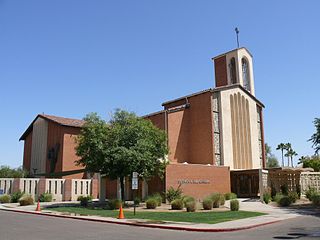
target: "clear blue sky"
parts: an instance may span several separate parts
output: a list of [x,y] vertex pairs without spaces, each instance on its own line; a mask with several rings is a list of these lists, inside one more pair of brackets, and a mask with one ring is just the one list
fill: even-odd
[[313,154],[311,143],[306,141],[314,133],[313,119],[320,116],[319,98],[320,84],[320,26],[319,1],[259,1],[193,1],[189,0],[163,1],[107,1],[57,0],[53,1],[33,0],[0,0],[0,134],[0,165],[4,164],[16,167],[22,164],[23,143],[17,140],[38,113],[43,113],[74,118],[82,118],[86,113],[97,112],[106,119],[114,109],[118,107],[133,111],[140,115],[160,110],[162,102],[214,86],[214,72],[211,57],[235,48],[236,44],[234,29],[236,25],[240,30],[240,45],[248,48],[254,56],[254,68],[256,95],[265,105],[265,131],[266,141],[280,158],[280,153],[274,150],[279,142],[291,142],[295,150],[301,155]]

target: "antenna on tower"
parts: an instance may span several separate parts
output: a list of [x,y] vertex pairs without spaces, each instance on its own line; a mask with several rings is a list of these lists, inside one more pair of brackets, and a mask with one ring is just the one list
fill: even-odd
[[236,26],[235,30],[237,39],[237,48],[239,48],[239,36],[238,38],[239,32],[239,30]]

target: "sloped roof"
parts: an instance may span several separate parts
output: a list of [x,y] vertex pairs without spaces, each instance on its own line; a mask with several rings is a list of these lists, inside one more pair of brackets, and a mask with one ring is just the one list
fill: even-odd
[[34,122],[40,117],[47,120],[58,124],[62,126],[74,127],[81,128],[85,122],[84,120],[74,119],[61,117],[50,115],[42,114],[38,114],[37,116],[32,122],[27,129],[22,135],[18,141],[25,140],[26,136],[32,131]]

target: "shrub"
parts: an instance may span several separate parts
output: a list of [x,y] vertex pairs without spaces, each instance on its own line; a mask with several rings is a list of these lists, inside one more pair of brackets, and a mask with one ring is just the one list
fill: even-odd
[[11,194],[11,202],[13,203],[17,203],[21,197],[22,197],[24,193],[19,190],[18,191]]
[[152,194],[150,197],[149,195],[147,199],[150,198],[156,199],[157,201],[157,206],[161,206],[162,202],[162,197],[160,193],[156,193]]
[[80,196],[76,199],[79,201],[80,201],[80,205],[83,207],[87,207],[89,202],[93,201],[92,200],[92,196],[88,196],[90,195],[86,196]]
[[300,184],[297,184],[296,186],[296,190],[298,197],[299,200],[301,197],[301,188]]
[[263,195],[263,200],[267,205],[271,200],[271,194],[269,192],[265,192]]
[[295,203],[298,198],[299,200],[299,197],[297,193],[295,192],[289,192],[288,196],[290,199],[291,203]]
[[271,183],[271,198],[274,199],[275,195],[276,197],[277,192],[275,187],[273,183]]
[[111,210],[118,209],[119,209],[122,204],[122,201],[119,199],[112,199],[108,201],[108,205],[107,208]]
[[225,203],[225,198],[223,194],[220,194],[219,204],[222,205],[226,204]]
[[290,196],[282,196],[280,199],[278,204],[282,207],[290,206],[291,204],[292,203],[290,198],[288,197]]
[[5,195],[0,196],[0,203],[10,203],[11,199],[10,195],[5,194]]
[[180,189],[180,185],[177,189],[175,189],[172,187],[169,188],[166,193],[166,198],[169,202],[170,203],[174,200],[176,199],[180,199],[182,196],[182,189]]
[[239,201],[236,199],[234,199],[230,201],[230,210],[233,211],[239,211]]
[[22,206],[33,205],[34,204],[34,200],[31,195],[23,195],[19,200],[20,206]]
[[238,198],[237,197],[237,195],[236,194],[231,192],[232,193],[226,193],[224,194],[225,200],[230,200]]
[[313,187],[309,187],[307,191],[306,190],[306,194],[307,200],[308,198],[311,202],[314,194],[315,195],[317,192],[315,188]]
[[134,200],[134,205],[139,206],[141,202],[141,199],[139,197],[135,197]]
[[196,210],[196,202],[194,201],[189,201],[185,203],[185,206],[187,210],[187,212],[195,212]]
[[172,201],[171,204],[171,208],[174,210],[182,210],[183,208],[183,204],[184,206],[182,199],[176,199]]
[[205,198],[203,201],[203,206],[204,210],[211,210],[213,205],[212,199],[210,198]]
[[317,193],[313,195],[312,199],[312,203],[316,206],[320,206],[320,193]]
[[52,194],[48,193],[42,193],[39,197],[39,201],[42,202],[52,202],[52,197],[53,199]]
[[193,197],[189,196],[183,196],[182,201],[183,199],[184,207],[186,207],[188,202],[195,202],[195,199]]
[[284,196],[280,193],[278,193],[273,197],[273,201],[277,203],[279,203],[280,199]]
[[155,209],[158,205],[158,200],[155,198],[150,198],[146,200],[146,205],[147,209]]
[[212,201],[213,205],[213,208],[220,208],[218,207],[222,204],[221,203],[222,198],[220,193],[214,193],[209,196],[209,197]]
[[287,196],[288,194],[288,186],[285,184],[280,186],[281,192],[282,194]]

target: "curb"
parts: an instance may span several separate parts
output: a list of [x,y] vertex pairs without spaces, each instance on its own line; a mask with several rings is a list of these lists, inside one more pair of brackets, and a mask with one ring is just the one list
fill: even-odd
[[139,227],[154,228],[172,230],[188,231],[195,232],[231,232],[235,231],[246,230],[259,227],[262,226],[268,225],[282,221],[283,220],[278,220],[247,226],[235,228],[195,228],[185,227],[171,226],[167,226],[152,224],[135,223],[127,222],[121,222],[109,220],[105,220],[99,219],[89,218],[73,216],[59,215],[47,213],[37,212],[26,211],[22,210],[8,209],[0,208],[0,210],[6,211],[9,212],[14,212],[26,214],[39,215],[59,218],[63,218],[79,220],[95,222],[106,223],[132,226]]

